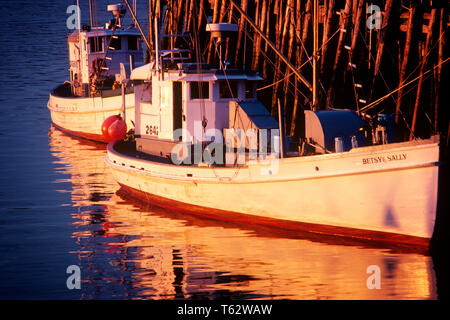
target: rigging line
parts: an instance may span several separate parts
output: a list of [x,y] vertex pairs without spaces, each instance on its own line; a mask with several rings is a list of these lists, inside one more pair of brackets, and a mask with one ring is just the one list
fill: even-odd
[[[119,22],[116,20],[112,30],[111,33],[111,35],[109,39],[108,44],[105,50],[104,50],[105,52],[103,57],[103,61],[105,61],[109,51],[109,48],[111,45],[112,40],[115,32],[118,27]],[[98,76],[99,76],[103,73],[103,69],[101,69],[102,67],[100,66],[100,71],[99,69]],[[101,90],[105,89],[104,88],[104,81],[102,81],[101,86]],[[104,62],[104,67],[106,67],[106,62]],[[113,62],[110,62],[110,67],[112,63]],[[114,55],[114,50],[113,53],[112,55]],[[123,2],[122,5],[123,7]]]
[[[263,50],[259,49],[259,51],[263,56],[271,65],[272,68],[274,72],[276,71],[275,64],[268,56]],[[245,28],[244,30],[245,35],[244,39],[245,43],[244,44],[244,65],[245,63],[245,54],[246,44],[247,38],[254,43],[254,41],[247,30]],[[290,83],[295,89],[297,91],[305,98],[307,98],[293,83],[290,79],[289,81],[289,85]],[[233,14],[232,18],[235,22],[239,22],[239,18],[236,18]],[[290,74],[281,80],[282,81],[291,76],[293,72],[290,73]],[[287,75],[286,74],[280,71],[277,71],[283,76]],[[308,62],[305,62],[301,67],[296,70],[299,70]],[[291,90],[289,88],[289,93],[293,94]],[[257,91],[261,90],[263,89],[258,88]],[[245,26],[247,21],[244,21]],[[279,81],[275,82],[278,83]]]
[[[315,53],[311,56],[309,56],[309,55],[300,36],[296,33],[295,34],[295,35],[303,50],[307,58],[309,58],[296,70],[299,70],[305,65],[309,62],[311,66],[312,68],[313,66],[312,60],[315,54]],[[336,36],[341,29],[342,28],[338,28],[330,38],[318,48],[318,52],[322,50],[323,46],[327,44]],[[322,89],[325,96],[330,105],[331,105],[331,101],[330,101],[322,82],[321,83],[320,78],[318,81],[320,85],[321,90]],[[293,85],[296,91],[300,93],[304,98],[308,98],[290,81],[288,82]],[[297,28],[297,24],[292,14],[290,19],[295,28]]]
[[[241,166],[236,165],[239,159],[238,154],[235,161],[233,165],[236,169],[232,177],[230,178],[224,178],[218,175],[214,167],[211,167],[216,177],[220,180],[226,180],[231,181],[236,177],[240,170]],[[223,63],[221,59],[219,59],[220,66],[223,71],[227,85],[231,95],[232,99],[238,102],[238,100],[234,95],[233,91],[231,87],[230,81],[227,76],[226,70],[224,68]],[[237,109],[236,107],[235,113],[234,122],[236,122],[236,116],[238,117],[242,127],[244,128],[243,120],[237,113]],[[216,55],[220,55],[219,54],[217,46],[217,42],[215,38],[211,38],[214,44],[214,49],[216,53]]]
[[[432,47],[428,51],[424,57],[424,62],[418,64],[415,68],[404,80],[400,85],[401,85],[411,77],[426,60],[428,56],[431,52],[436,46],[439,42],[445,33],[446,31],[445,29],[440,35],[439,39],[437,40],[436,41]],[[387,84],[387,83],[382,74],[380,70],[380,75],[385,85],[389,91],[391,90]],[[366,43],[364,38],[362,35],[361,31],[359,31],[360,35],[363,40],[366,47],[367,49],[367,43]],[[372,55],[369,50],[370,57],[372,57],[372,59],[375,63],[375,61]],[[397,100],[392,95],[392,99],[393,99],[396,104],[397,102]],[[365,107],[365,108],[369,106],[369,105]]]
[[[312,57],[310,57],[302,40],[300,36],[296,34],[296,37],[298,41],[299,41],[304,52],[308,58],[307,62],[309,60],[312,66]],[[323,47],[324,46],[328,44],[339,32],[343,28],[338,28],[330,38],[318,48],[318,51],[321,51]],[[291,23],[294,24],[295,29],[297,25],[297,23],[293,17],[291,15]]]
[[[233,100],[238,101],[238,100],[235,96],[234,98],[234,94],[232,90],[230,82],[227,76],[226,71],[224,67],[223,62],[219,58],[220,67],[223,72],[223,73],[225,77],[226,82],[232,98]],[[217,42],[213,37],[212,40],[214,43],[214,49],[217,55],[219,55],[219,53],[217,47]]]
[[[392,91],[391,90],[384,77],[381,71],[379,71],[379,74],[381,78],[382,79],[384,84],[388,90],[388,91]],[[359,32],[359,33],[363,41],[366,48],[369,48],[361,31],[360,29]],[[376,63],[376,61],[372,54],[370,50],[369,51],[369,58],[372,58],[373,62]],[[394,103],[397,103],[397,101],[394,96],[391,95],[392,99],[393,99]]]
[[[273,86],[280,82],[281,82],[290,77],[293,75],[293,72],[291,71],[285,74],[284,75],[281,71],[280,73],[285,77],[271,84],[264,87],[258,88],[257,91],[263,90]],[[313,59],[312,58],[311,56],[307,61],[305,61],[302,65],[297,68],[297,70],[299,70],[309,62]],[[302,94],[305,98],[307,98],[303,93]],[[292,81],[289,81],[290,84],[292,84]],[[301,93],[301,91],[297,89],[297,91],[299,91]]]
[[[354,67],[350,66],[352,79],[353,87],[355,98],[356,106],[358,115],[360,113],[358,99],[358,95],[356,87],[355,78],[353,68]],[[352,54],[351,50],[347,52],[349,57],[348,59],[351,65],[352,62]]]
[[[216,178],[220,180],[221,181],[232,181],[238,174],[240,170],[241,166],[236,166],[238,160],[238,156],[236,156],[236,160],[235,160],[233,165],[236,169],[232,177],[221,177],[216,171],[213,165],[211,168]],[[230,83],[225,70],[223,69],[223,65],[221,59],[219,59],[221,69],[222,69],[229,89],[233,100],[238,101],[238,99],[234,97],[233,91],[232,91]],[[212,40],[214,43],[214,49],[217,55],[218,54],[217,45],[216,41],[213,37]],[[239,117],[242,127],[243,125],[243,120]],[[236,120],[237,108],[236,107],[235,116],[235,122]],[[203,129],[206,130],[206,128]]]
[[[367,105],[363,108],[362,107],[361,111],[365,111],[375,106],[404,87],[410,84],[429,73],[441,65],[445,64],[446,63],[450,60],[450,57],[443,61],[432,68],[428,70],[421,75],[418,76],[412,80],[404,84],[398,88],[392,91],[388,94]],[[428,78],[428,77],[429,76],[425,77]]]
[[399,110],[399,112],[406,126],[410,133],[411,134],[412,134],[415,139],[416,137],[409,124],[404,115],[403,111]]
[[[221,58],[219,58],[220,67],[223,71],[227,85],[229,89],[231,96],[233,100],[237,101],[238,99],[234,97],[234,96],[230,83],[225,71],[223,64],[223,63],[221,60]],[[216,53],[216,55],[220,57],[217,47],[217,41],[214,39],[216,38],[213,38],[211,39],[214,44],[214,50]],[[207,19],[206,12],[203,12],[204,15],[207,22]]]
[[[426,60],[424,60],[425,63],[428,56],[431,52],[441,40],[441,39],[446,32],[446,30],[444,30],[440,35],[439,39],[437,39],[433,46],[431,48],[426,54],[426,55],[422,58]],[[418,69],[422,64],[424,62],[420,63],[419,63],[411,73],[405,78],[403,82],[407,81]]]
[[[197,73],[200,74],[200,78],[202,81],[202,70],[201,63],[202,59],[201,50],[199,44],[199,39],[198,28],[196,24],[196,19],[193,19],[193,28],[194,44],[196,59],[198,63],[197,64]],[[202,139],[203,141],[203,135],[206,139],[206,126],[203,126],[205,120],[207,122],[206,114],[206,110],[205,103],[204,99],[201,99],[200,104],[200,112],[202,123],[202,129],[203,127],[202,135],[203,133]],[[198,14],[198,10],[196,2],[194,1],[193,6],[194,4],[194,9],[196,17]],[[200,91],[200,87],[199,85],[199,89]],[[209,88],[209,83],[208,86]]]
[[[388,94],[384,96],[369,104],[359,111],[366,111],[376,106],[383,101],[393,94],[398,91],[402,88],[412,83],[425,75],[427,73],[425,73],[421,76],[419,76],[405,84],[396,89],[392,91]],[[425,77],[424,78],[424,79],[428,79],[429,76]],[[429,69],[428,71],[430,71]]]
[[[424,109],[423,104],[419,104],[419,108],[423,111],[433,130],[437,130],[436,129],[433,122],[430,118],[426,110]],[[404,120],[406,125],[407,125],[408,129],[413,135],[415,137],[406,120],[403,115],[402,111],[400,109],[399,112],[402,116],[403,120]],[[407,90],[407,91],[402,94],[405,95],[406,95],[412,91],[416,86],[412,86],[412,87]],[[428,74],[425,78],[424,76],[424,81],[434,75],[432,74]]]
[[[299,35],[296,34],[296,37],[300,44],[305,54],[308,59],[299,67],[299,69],[301,68],[309,62],[310,64],[312,68],[313,66],[312,59],[314,56],[314,54],[310,57],[303,42]],[[322,50],[323,46],[327,44],[338,34],[341,29],[342,28],[338,28],[330,38],[318,48],[318,52]],[[320,87],[323,91],[324,95],[326,98],[329,105],[333,105],[329,99],[327,92],[324,87],[322,82],[318,78],[318,82],[320,86]],[[296,24],[295,20],[293,21],[292,22],[293,18],[291,15],[291,21],[294,25],[296,28]],[[296,88],[297,91],[301,93],[304,98],[308,98],[302,93]]]
[[253,21],[242,9],[239,5],[236,4],[234,0],[230,0],[230,1],[236,9],[247,21],[251,26],[265,41],[265,43],[269,45],[275,52],[278,56],[296,75],[301,81],[311,92],[312,86],[306,79],[303,75],[299,73],[291,63],[284,55],[276,46]]
[[[268,56],[263,50],[259,50],[260,52],[263,56],[270,64],[274,72],[276,71],[275,64]],[[298,89],[292,81],[293,80],[289,80],[289,84],[293,86],[295,90],[296,91],[300,93],[304,98],[308,98],[307,97],[302,91]],[[289,75],[287,75],[281,71],[278,71],[281,75],[286,77],[268,86],[269,87],[281,81],[283,81],[288,77],[292,76],[292,70]],[[245,35],[244,39],[246,42],[247,38],[254,43],[254,41],[250,35],[248,31],[244,30]],[[309,62],[305,61],[300,67],[295,69],[299,70],[305,65]],[[267,88],[265,87],[263,88],[258,88],[257,91]],[[289,89],[290,95],[294,93]],[[239,20],[234,17],[233,18],[235,21]],[[247,46],[244,46],[244,51],[246,47]],[[244,57],[245,59],[245,54]]]

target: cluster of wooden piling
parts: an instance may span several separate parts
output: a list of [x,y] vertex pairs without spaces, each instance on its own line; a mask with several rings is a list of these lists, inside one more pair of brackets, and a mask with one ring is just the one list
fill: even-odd
[[[449,134],[449,110],[443,83],[448,83],[448,49],[447,38],[449,22],[447,8],[430,7],[430,1],[398,0],[319,0],[319,51],[313,52],[313,0],[235,0],[257,25],[300,72],[312,80],[312,59],[317,58],[319,71],[319,108],[350,108],[374,116],[378,113],[395,113],[395,120],[402,129],[403,137],[425,136],[436,133]],[[239,14],[227,0],[161,0],[161,7],[166,6],[164,32],[172,34],[190,33],[201,40],[197,53],[207,63],[218,64],[215,46],[205,31],[206,23],[230,22],[238,24],[239,30],[235,38],[226,41],[225,54],[231,64],[259,71],[265,80],[258,93],[267,106],[275,116],[277,99],[281,96],[285,111],[288,134],[297,135],[302,122],[300,110],[310,108],[311,94],[261,38]],[[149,0],[149,42],[153,47],[153,20],[159,0]],[[163,46],[178,47],[184,44],[180,36],[164,39]]]

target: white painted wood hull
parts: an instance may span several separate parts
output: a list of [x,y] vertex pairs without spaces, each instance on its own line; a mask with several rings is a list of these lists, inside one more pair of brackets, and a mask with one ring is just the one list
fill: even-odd
[[[143,200],[151,201],[152,197],[167,199],[181,203],[186,207],[193,206],[280,220],[355,229],[363,236],[368,231],[403,235],[429,240],[433,233],[437,204],[439,156],[439,145],[437,137],[427,140],[359,148],[348,152],[313,156],[278,159],[272,163],[251,163],[241,168],[217,168],[169,165],[131,157],[118,153],[114,148],[114,144],[109,144],[106,162],[111,166],[115,179],[124,187],[139,193]],[[368,239],[375,235],[367,233]]]
[[[101,125],[106,118],[112,115],[116,115],[121,112],[122,100],[122,95],[103,98],[99,97],[82,97],[76,98],[60,97],[50,94],[50,98],[48,102],[48,109],[50,110],[52,122],[56,125],[57,128],[79,137],[101,142],[105,142],[101,130]],[[128,129],[134,127],[131,121],[135,120],[134,103],[134,94],[130,93],[125,95],[126,111],[126,120]]]

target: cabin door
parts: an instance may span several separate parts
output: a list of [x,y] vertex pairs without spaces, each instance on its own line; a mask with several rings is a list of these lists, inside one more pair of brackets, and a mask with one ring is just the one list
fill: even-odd
[[183,111],[182,104],[182,83],[179,81],[174,81],[173,84],[173,130],[180,129],[182,128],[182,109]]

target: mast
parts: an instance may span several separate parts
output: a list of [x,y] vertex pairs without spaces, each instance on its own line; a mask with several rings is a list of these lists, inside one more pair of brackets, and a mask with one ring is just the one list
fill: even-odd
[[79,88],[78,92],[81,96],[83,94],[82,81],[82,64],[81,66],[82,60],[82,52],[81,27],[81,12],[79,4],[79,0],[77,0],[77,13],[78,33],[78,46],[79,44],[78,51],[79,55],[78,66],[78,72],[77,79],[79,84]]
[[319,51],[318,40],[319,35],[318,24],[318,10],[319,12],[318,4],[318,0],[314,0],[313,9],[313,57],[312,55],[313,61],[313,72],[312,95],[312,110],[318,110],[318,97],[317,86],[318,80],[317,67],[318,49]]
[[155,40],[155,66],[157,71],[160,71],[160,66],[159,47],[159,24],[160,6],[160,2],[161,1],[157,0],[156,7],[155,17],[154,20]]
[[90,21],[91,29],[94,25],[93,24],[93,15],[92,4],[92,0],[89,0],[90,17]]

